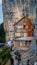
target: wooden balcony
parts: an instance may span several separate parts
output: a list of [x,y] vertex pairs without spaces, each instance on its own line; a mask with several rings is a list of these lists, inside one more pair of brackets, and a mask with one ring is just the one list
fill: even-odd
[[15,40],[26,40],[24,41],[28,40],[29,40],[29,41],[34,39],[34,37],[23,37],[19,38],[15,38]]

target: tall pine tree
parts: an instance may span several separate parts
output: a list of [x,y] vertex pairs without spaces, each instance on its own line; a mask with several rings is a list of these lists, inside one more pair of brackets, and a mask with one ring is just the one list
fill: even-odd
[[0,43],[5,43],[5,33],[3,23],[0,25]]

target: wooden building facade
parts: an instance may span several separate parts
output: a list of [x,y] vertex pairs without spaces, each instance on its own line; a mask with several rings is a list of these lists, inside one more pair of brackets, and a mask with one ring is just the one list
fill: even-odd
[[14,46],[18,49],[22,49],[27,50],[29,46],[29,45],[31,42],[33,38],[32,35],[33,37],[33,33],[34,29],[33,31],[33,25],[31,21],[28,17],[24,16],[24,17],[20,19],[17,23],[14,24]]

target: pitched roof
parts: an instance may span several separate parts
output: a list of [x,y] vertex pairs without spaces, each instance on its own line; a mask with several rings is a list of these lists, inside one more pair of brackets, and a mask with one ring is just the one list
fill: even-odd
[[22,17],[19,21],[14,24],[14,26],[18,23],[25,18],[29,19],[27,18],[29,17],[25,16],[23,17]]

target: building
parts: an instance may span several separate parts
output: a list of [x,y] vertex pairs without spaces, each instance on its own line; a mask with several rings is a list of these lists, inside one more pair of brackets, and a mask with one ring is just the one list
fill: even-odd
[[29,1],[30,0],[2,0],[2,2],[3,8],[2,6],[3,10],[3,14],[4,24],[4,28],[6,32],[6,41],[13,40],[14,36],[14,29],[13,25],[14,23],[19,21],[23,16],[28,16],[28,18],[30,14]]
[[26,48],[30,47],[28,46],[32,40],[34,38],[32,37],[33,35],[34,30],[33,25],[31,21],[28,17],[24,16],[24,17],[20,19],[17,23],[14,24],[14,34],[15,46],[20,49],[20,47],[28,49]]

